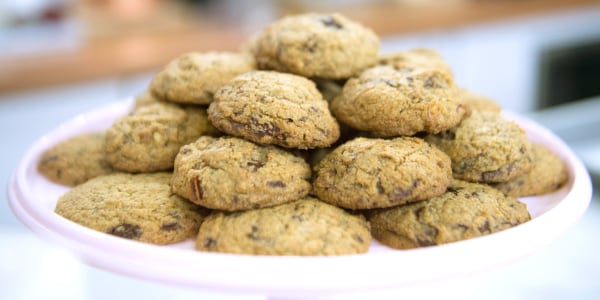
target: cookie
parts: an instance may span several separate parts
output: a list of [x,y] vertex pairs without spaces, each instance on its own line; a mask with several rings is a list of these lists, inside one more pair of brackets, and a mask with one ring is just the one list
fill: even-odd
[[209,122],[205,108],[188,106],[184,107],[171,103],[163,102],[158,102],[153,104],[143,105],[132,111],[129,115],[125,116],[113,123],[106,132],[105,141],[105,157],[112,167],[121,171],[134,173],[162,171],[172,169],[175,157],[180,147],[193,141],[203,134],[217,134],[217,130]]
[[447,63],[439,52],[433,49],[427,48],[415,48],[404,51],[399,51],[380,55],[378,59],[378,65],[383,65],[390,66],[398,70],[404,70],[433,69],[447,72],[448,74],[452,74],[452,70],[449,64]]
[[161,245],[175,243],[196,236],[198,228],[208,211],[170,192],[170,173],[160,172],[158,173],[136,174],[116,173],[97,177],[72,189],[60,197],[56,205],[55,212],[67,219],[86,227],[116,236],[137,241]]
[[150,85],[150,89],[157,98],[168,101],[180,103],[187,103],[206,105],[213,101],[213,96],[218,88],[234,77],[257,68],[251,55],[241,53],[223,52],[209,52],[205,53],[193,52],[187,53],[173,60],[161,71],[155,75]]
[[311,188],[309,180],[311,175],[310,167],[302,158],[277,147],[260,145],[241,139],[233,137],[214,138],[210,137],[201,137],[196,141],[182,147],[176,157],[172,185],[173,192],[197,204],[210,208],[230,211],[250,209],[271,206],[296,200],[306,196]]
[[309,197],[297,201],[268,208],[238,212],[224,212],[216,211],[207,217],[200,229],[196,242],[196,249],[202,251],[220,252],[241,254],[264,255],[286,255],[317,256],[367,253],[371,239],[368,223],[362,215],[354,215],[339,208]]
[[42,153],[37,165],[37,170],[45,177],[53,182],[68,186],[75,186],[85,182],[90,179],[98,176],[112,173],[113,169],[104,157],[104,132],[96,132],[92,133],[86,133],[71,137],[54,145]]
[[524,203],[519,202],[517,198],[505,195],[501,192],[485,184],[470,183],[457,180],[450,185],[445,193],[427,200],[405,205],[390,208],[375,210],[369,213],[368,219],[372,227],[372,234],[374,238],[383,244],[393,248],[406,249],[431,246],[449,243],[487,235],[513,227],[526,222],[530,220],[530,216]]
[[297,15],[287,16],[273,23],[264,29],[256,38],[251,48],[258,65],[259,69],[275,70],[292,73],[308,77],[315,77],[331,79],[341,79],[348,78],[357,74],[363,70],[376,64],[380,45],[379,39],[374,32],[358,23],[350,20],[340,14],[328,14],[308,13]]
[[350,209],[366,209],[388,207],[427,199],[443,193],[452,179],[450,160],[447,155],[419,138],[407,137],[402,137],[389,140],[362,138],[356,138],[338,147],[333,151],[325,156],[315,167],[315,178],[313,182],[313,191],[318,198],[331,204]]
[[441,133],[427,136],[425,140],[434,144],[448,155],[452,161],[453,177],[472,182],[484,182],[488,183],[508,181],[528,172],[533,165],[533,155],[530,143],[524,130],[516,123],[505,119],[497,113],[472,111],[470,115],[466,118],[456,127]]
[[331,110],[340,122],[359,130],[373,132],[382,137],[403,136],[411,136],[421,132],[436,133],[450,129],[457,125],[465,115],[466,110],[463,105],[456,101],[455,84],[449,73],[437,70],[397,70],[390,66],[377,66],[364,71],[359,77],[350,79],[346,83],[343,88],[342,93],[331,102]]
[[327,101],[324,100],[313,82],[307,79],[296,75],[271,71],[255,71],[238,76],[216,92],[215,99],[207,109],[211,123],[220,130],[230,135],[240,137],[261,144],[273,144],[288,148],[309,149],[320,147],[326,147],[334,143],[339,137],[339,126],[329,110]]
[[501,112],[501,107],[498,103],[491,99],[481,95],[475,93],[468,90],[464,88],[457,88],[458,97],[458,101],[470,110],[484,111],[488,112],[499,113]]
[[510,181],[492,185],[506,194],[513,196],[520,197],[540,195],[552,192],[563,186],[568,180],[568,171],[566,166],[560,157],[541,144],[533,144],[533,166],[530,171]]

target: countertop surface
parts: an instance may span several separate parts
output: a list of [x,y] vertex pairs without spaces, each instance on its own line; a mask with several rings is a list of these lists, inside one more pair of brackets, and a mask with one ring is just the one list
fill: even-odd
[[[0,56],[0,93],[18,91],[117,76],[123,76],[143,72],[156,71],[172,59],[183,53],[191,51],[228,50],[237,50],[239,46],[250,34],[248,26],[211,20],[197,20],[174,30],[151,31],[141,31],[129,34],[117,34],[110,36],[94,37],[78,34],[68,30],[42,32],[41,41],[34,41],[32,46],[50,50],[37,51]],[[422,5],[410,5],[378,4],[365,7],[359,6],[337,7],[337,10],[375,30],[381,36],[386,36],[435,30],[446,30],[457,27],[537,15],[579,8],[600,3],[596,0],[574,0],[466,1],[450,1],[445,4],[432,1]],[[303,7],[304,10],[319,11],[328,11],[333,9],[324,5],[317,7]],[[12,41],[6,41],[5,47],[15,47]],[[14,43],[19,43],[19,38],[14,38]],[[39,43],[44,43],[48,46],[40,47]],[[61,42],[67,45],[60,47]]]

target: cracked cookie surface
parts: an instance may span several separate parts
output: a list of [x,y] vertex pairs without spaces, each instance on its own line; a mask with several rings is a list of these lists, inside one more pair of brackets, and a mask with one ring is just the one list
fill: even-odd
[[335,255],[367,253],[371,240],[371,236],[368,223],[362,215],[355,215],[311,197],[307,197],[300,200],[289,203],[267,208],[237,212],[228,212],[214,211],[201,226],[196,242],[196,249],[202,251],[260,255]]
[[359,130],[373,132],[380,136],[411,136],[421,132],[437,133],[454,127],[461,121],[466,111],[463,105],[456,101],[456,96],[454,81],[448,73],[433,69],[397,70],[390,66],[378,66],[365,70],[359,77],[349,79],[345,84],[341,94],[334,98],[331,104],[331,110],[340,122]]
[[496,189],[486,185],[455,180],[444,194],[427,200],[385,209],[374,210],[368,213],[368,218],[371,224],[373,237],[382,243],[393,248],[406,249],[444,244],[486,235],[516,226],[530,220],[530,216],[524,203],[519,202],[517,198],[505,195]]
[[452,170],[455,178],[473,182],[502,182],[510,180],[529,171],[533,164],[532,146],[528,139],[524,130],[517,123],[505,119],[499,114],[491,112],[472,111],[458,126],[442,133],[427,136],[426,140],[435,145],[447,154],[452,159]]
[[236,76],[250,71],[256,69],[255,61],[251,56],[243,53],[223,52],[208,52],[204,53],[196,52],[187,53],[173,60],[162,70],[155,75],[150,85],[151,92],[158,98],[167,101],[186,104],[199,104],[206,105],[212,102],[214,94],[218,88]]
[[356,138],[338,147],[319,161],[315,168],[315,178],[313,182],[314,193],[322,200],[331,204],[351,209],[364,209],[388,207],[426,199],[443,193],[452,179],[450,164],[450,160],[447,155],[419,138],[407,137],[402,137],[389,140],[364,138]]
[[268,26],[256,37],[252,49],[259,68],[292,73],[308,77],[315,77],[333,79],[339,79],[348,78],[371,66],[376,64],[380,45],[379,38],[369,29],[339,14],[325,14],[310,13],[285,17]]
[[249,141],[233,137],[214,138],[210,137],[201,137],[196,141],[181,148],[175,160],[174,175],[172,181],[172,188],[174,192],[193,202],[209,208],[231,211],[260,208],[297,200],[307,195],[311,188],[309,180],[311,175],[310,168],[304,159],[282,149],[272,146],[259,145]]
[[51,147],[42,153],[37,165],[37,169],[40,173],[53,182],[68,186],[75,186],[85,182],[90,179],[98,176],[112,173],[113,169],[105,159],[104,154],[104,132],[96,132],[94,133],[86,133],[71,137]]
[[164,102],[157,102],[139,106],[129,114],[114,122],[106,132],[105,139],[105,150],[106,160],[117,170],[134,173],[141,172],[151,172],[168,170],[173,167],[174,159],[180,147],[193,141],[203,134],[217,135],[217,131],[209,122],[206,110],[200,107],[186,106],[180,106],[176,104]]
[[211,123],[220,130],[233,136],[241,137],[260,144],[273,144],[288,148],[309,149],[320,147],[326,147],[332,144],[339,138],[340,132],[339,125],[330,112],[327,101],[323,99],[313,82],[300,76],[272,71],[253,71],[237,77],[218,90],[213,101],[207,109]]
[[97,177],[72,189],[59,198],[55,209],[56,213],[76,223],[95,230],[124,238],[155,244],[169,244],[178,242],[195,236],[201,223],[208,211],[172,193],[169,185],[171,174],[164,172],[159,173],[135,174],[116,173]]

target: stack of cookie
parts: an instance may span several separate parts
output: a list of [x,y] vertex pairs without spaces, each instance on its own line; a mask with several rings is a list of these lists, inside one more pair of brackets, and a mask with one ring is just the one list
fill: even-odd
[[[286,17],[270,25],[248,41],[239,53],[187,53],[173,60],[154,77],[147,92],[137,98],[131,113],[119,119],[90,147],[80,141],[65,141],[42,155],[38,170],[56,182],[76,186],[57,201],[56,213],[87,227],[122,237],[157,244],[170,244],[195,236],[197,250],[264,255],[330,255],[367,253],[372,237],[386,245],[400,249],[437,245],[484,235],[524,223],[530,218],[525,205],[515,197],[550,192],[566,181],[566,169],[554,154],[531,145],[521,127],[502,118],[498,104],[456,86],[449,65],[432,49],[417,49],[380,56],[378,38],[371,30],[338,14],[326,15],[313,13]],[[558,169],[554,177],[535,175],[538,158]],[[89,169],[90,153],[101,167]]]

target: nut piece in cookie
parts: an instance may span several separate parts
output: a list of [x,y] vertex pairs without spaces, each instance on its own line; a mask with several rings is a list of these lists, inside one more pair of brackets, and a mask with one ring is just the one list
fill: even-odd
[[397,70],[390,66],[378,66],[366,70],[359,77],[349,79],[344,86],[342,93],[331,102],[331,111],[337,117],[339,121],[359,130],[374,132],[380,136],[411,136],[421,132],[436,133],[452,128],[458,124],[464,117],[466,110],[463,105],[456,101],[455,85],[451,76],[446,72],[433,69]]
[[541,144],[533,144],[533,156],[534,160],[532,169],[528,172],[507,182],[500,183],[491,185],[507,194],[513,196],[520,197],[540,195],[552,192],[563,186],[568,180],[568,171],[566,166],[560,157]]
[[371,224],[373,237],[383,244],[398,249],[405,249],[438,245],[459,241],[486,235],[516,226],[530,220],[530,216],[524,203],[519,202],[517,198],[505,195],[501,192],[489,186],[482,184],[463,182],[456,179],[444,194],[427,200],[395,207],[375,210],[368,213],[368,218]]
[[169,170],[173,167],[174,159],[180,147],[195,140],[200,136],[206,134],[216,134],[216,130],[210,123],[205,109],[191,106],[183,107],[176,104],[164,102],[157,102],[152,104],[142,105],[133,110],[130,114],[118,120],[107,130],[105,140],[105,153],[107,161],[116,169],[131,173]]
[[253,71],[237,77],[219,89],[215,95],[215,99],[210,105],[208,109],[209,118],[213,125],[225,133],[262,144],[273,144],[288,148],[309,149],[320,147],[326,147],[332,144],[339,138],[340,132],[339,125],[329,111],[328,104],[323,98],[312,81],[300,76],[272,71]]
[[371,241],[371,237],[368,223],[362,215],[355,215],[311,197],[289,203],[267,208],[237,212],[227,212],[215,211],[209,215],[201,227],[196,241],[196,249],[202,251],[260,255],[297,255],[308,256],[337,255],[367,253]]
[[287,16],[273,23],[264,29],[254,40],[251,48],[260,69],[274,70],[292,73],[308,77],[315,77],[331,79],[342,79],[351,77],[376,64],[380,45],[379,39],[373,31],[339,14],[328,14],[309,13],[297,15]]
[[452,159],[452,169],[454,178],[472,182],[484,182],[488,183],[509,181],[529,171],[533,165],[533,154],[531,144],[527,138],[525,131],[516,123],[505,119],[497,113],[472,111],[470,115],[466,118],[456,127],[441,133],[427,136],[426,140],[435,145],[447,154]]
[[242,53],[222,52],[213,52],[201,53],[193,52],[182,55],[170,62],[163,70],[156,74],[151,83],[150,90],[157,98],[168,101],[180,103],[202,104],[206,105],[213,101],[213,95],[218,88],[234,77],[243,73],[256,69],[255,63],[253,57],[247,54]]
[[86,133],[71,137],[51,147],[42,153],[37,165],[37,170],[45,177],[53,182],[68,186],[75,186],[85,182],[90,179],[98,176],[112,173],[113,169],[105,159],[104,154],[104,132],[96,132],[94,133]]
[[196,235],[201,222],[208,213],[208,211],[170,192],[170,173],[160,172],[161,173],[134,174],[116,173],[97,177],[72,189],[59,198],[55,209],[56,213],[76,223],[95,230],[124,238],[155,244],[170,244],[185,240]]
[[318,198],[331,204],[350,209],[366,209],[388,207],[424,200],[443,193],[452,179],[450,160],[446,154],[419,138],[407,137],[401,137],[389,140],[362,138],[356,138],[338,147],[319,161],[315,168],[315,178],[313,182],[313,189]]
[[173,192],[193,202],[209,208],[231,211],[242,210],[271,206],[300,199],[308,194],[311,188],[309,180],[311,175],[310,168],[304,159],[277,147],[259,145],[239,138],[231,137],[212,138],[204,136],[192,143],[182,147],[175,160],[174,174],[171,183]]

